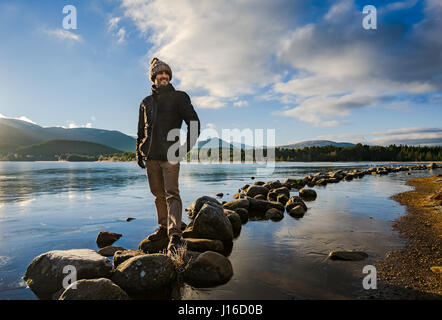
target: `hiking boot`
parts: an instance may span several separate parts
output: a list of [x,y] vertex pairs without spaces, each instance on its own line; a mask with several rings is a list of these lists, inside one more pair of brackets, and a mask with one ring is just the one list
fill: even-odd
[[168,238],[167,229],[166,227],[160,225],[155,231],[154,233],[150,234],[147,238],[148,240],[155,241],[163,239]]
[[183,247],[186,246],[187,242],[184,240],[180,234],[173,234],[170,239],[167,249],[169,253],[177,253],[179,247]]

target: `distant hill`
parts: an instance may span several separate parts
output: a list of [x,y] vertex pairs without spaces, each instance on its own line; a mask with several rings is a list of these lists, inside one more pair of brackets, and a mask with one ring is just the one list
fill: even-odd
[[51,161],[63,160],[76,161],[93,161],[98,160],[99,157],[104,156],[122,155],[125,152],[104,145],[86,141],[68,140],[50,140],[45,142],[17,148],[12,151],[3,150],[0,154],[0,158],[3,160],[14,160],[21,161],[25,160],[30,161],[38,160]]
[[123,151],[135,151],[136,145],[136,139],[132,137],[115,130],[109,130],[90,128],[72,128],[50,127],[42,127],[22,120],[6,118],[0,118],[0,146],[5,145],[21,147],[56,139],[67,140],[75,140],[92,142],[104,145]]
[[326,140],[312,140],[308,141],[303,141],[298,143],[276,146],[280,148],[295,149],[300,149],[308,147],[322,147],[332,145],[330,146],[341,147],[350,147],[356,145],[352,143],[342,142],[337,142]]

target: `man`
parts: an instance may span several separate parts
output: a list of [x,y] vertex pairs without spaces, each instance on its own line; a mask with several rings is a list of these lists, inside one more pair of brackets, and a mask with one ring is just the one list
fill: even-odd
[[[159,225],[155,232],[147,237],[151,240],[158,240],[169,238],[168,252],[176,250],[178,246],[184,244],[181,234],[182,204],[179,191],[178,180],[179,176],[180,160],[183,154],[189,152],[194,145],[200,133],[200,121],[192,105],[189,97],[185,92],[176,90],[170,82],[172,78],[171,67],[157,58],[153,58],[150,63],[150,79],[153,83],[152,88],[152,94],[144,99],[140,104],[138,125],[137,152],[137,162],[140,167],[146,170],[150,189],[155,198],[155,203]],[[175,141],[168,139],[168,135],[171,130],[180,130],[183,119],[188,127],[186,144],[181,146],[177,149],[181,156],[172,151],[179,141],[179,135],[175,136]],[[196,131],[190,128],[198,127]]]

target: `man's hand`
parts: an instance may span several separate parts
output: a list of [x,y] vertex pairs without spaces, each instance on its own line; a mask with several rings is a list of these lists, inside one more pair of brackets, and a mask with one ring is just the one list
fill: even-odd
[[141,155],[141,154],[138,153],[137,156],[137,164],[138,164],[140,168],[144,169],[146,168],[145,165],[143,158]]

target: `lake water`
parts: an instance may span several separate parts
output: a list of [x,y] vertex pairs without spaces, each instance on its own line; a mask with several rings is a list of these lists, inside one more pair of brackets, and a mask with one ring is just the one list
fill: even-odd
[[[234,277],[226,284],[212,288],[196,289],[186,285],[180,288],[180,298],[185,299],[339,299],[354,298],[362,287],[363,267],[384,256],[387,252],[401,247],[404,243],[392,229],[392,221],[404,213],[406,209],[388,197],[409,190],[405,183],[408,178],[433,175],[436,171],[420,171],[391,173],[387,176],[366,176],[362,178],[314,188],[319,195],[315,201],[306,203],[309,208],[303,219],[294,219],[286,213],[282,221],[250,221],[243,226],[240,236],[234,240],[233,249],[229,257],[234,270]],[[154,199],[148,187],[146,174],[135,163],[111,162],[0,162],[0,299],[37,299],[21,278],[33,258],[44,252],[57,249],[88,248],[97,250],[95,240],[99,231],[105,230],[124,234],[115,244],[127,248],[137,248],[140,241],[156,228],[156,215]],[[365,163],[296,163],[284,162],[267,171],[262,164],[211,164],[181,163],[180,188],[184,208],[199,196],[224,193],[222,200],[230,201],[241,186],[259,180],[266,181],[289,178],[301,178],[312,173],[342,169],[357,168],[362,169],[381,164]],[[369,253],[369,258],[360,262],[328,261],[327,254],[334,249],[360,249]],[[133,217],[137,219],[126,223],[126,217]],[[184,210],[183,221],[189,221]],[[295,189],[290,195],[298,194]]]

